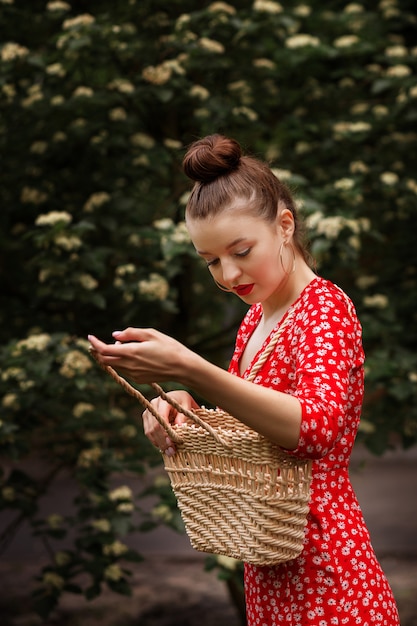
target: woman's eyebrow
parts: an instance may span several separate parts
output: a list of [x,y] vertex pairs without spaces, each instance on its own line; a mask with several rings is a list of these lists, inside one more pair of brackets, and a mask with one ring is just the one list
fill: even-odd
[[[242,237],[240,237],[234,240],[226,246],[227,251],[228,250],[234,246],[244,241],[246,241],[246,238]],[[197,249],[196,248],[196,252],[200,255],[205,256],[203,255],[207,255],[211,254],[209,252],[201,251]]]

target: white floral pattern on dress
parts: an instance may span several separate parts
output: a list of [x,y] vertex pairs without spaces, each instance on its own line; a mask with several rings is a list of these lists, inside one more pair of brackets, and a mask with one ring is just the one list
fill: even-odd
[[[350,456],[358,428],[363,398],[363,366],[364,362],[361,327],[351,302],[339,288],[327,280],[317,277],[305,289],[286,314],[292,316],[275,349],[257,374],[254,382],[296,396],[302,405],[302,422],[298,447],[292,454],[313,459],[312,495],[303,552],[297,559],[272,567],[262,567],[245,564],[245,588],[248,626],[273,626],[279,624],[290,626],[399,626],[399,620],[396,604],[389,585],[375,555],[360,507],[351,485],[348,472]],[[239,376],[239,361],[244,349],[262,314],[261,304],[255,304],[249,310],[240,327],[229,371]],[[262,348],[271,340],[271,333]],[[250,366],[243,376],[248,377]]]

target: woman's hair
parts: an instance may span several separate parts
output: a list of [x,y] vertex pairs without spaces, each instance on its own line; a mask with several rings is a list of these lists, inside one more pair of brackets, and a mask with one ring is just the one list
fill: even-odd
[[241,147],[237,141],[218,134],[214,134],[203,138],[191,144],[183,160],[184,173],[195,182],[187,204],[186,215],[193,219],[205,219],[216,215],[238,200],[244,200],[247,204],[248,211],[272,223],[276,218],[278,211],[283,205],[292,212],[295,221],[294,244],[307,262],[310,261],[294,201],[288,187],[275,176],[267,164],[254,157],[243,155]]

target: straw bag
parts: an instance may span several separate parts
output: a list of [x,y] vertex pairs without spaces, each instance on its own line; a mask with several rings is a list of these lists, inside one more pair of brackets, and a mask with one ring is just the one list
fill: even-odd
[[[109,366],[102,366],[126,391],[138,399],[155,417],[176,445],[177,453],[172,457],[164,456],[165,465],[192,547],[199,551],[225,555],[256,565],[276,564],[296,558],[302,550],[309,503],[311,475],[311,461],[289,455],[279,447],[222,410],[201,408],[192,412],[181,407],[154,382],[151,386],[160,396],[189,418],[189,423],[171,426],[155,410],[150,402]],[[283,326],[273,337],[249,376],[251,381],[275,346]]]

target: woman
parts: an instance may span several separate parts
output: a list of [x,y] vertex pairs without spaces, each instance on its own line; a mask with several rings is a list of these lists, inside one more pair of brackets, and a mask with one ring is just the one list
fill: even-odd
[[[234,354],[228,372],[208,362],[173,339],[155,330],[130,328],[113,333],[117,343],[108,345],[91,336],[90,341],[100,360],[138,383],[175,380],[186,386],[293,454],[313,459],[312,495],[303,551],[297,559],[272,567],[245,565],[245,590],[248,626],[270,626],[283,623],[295,626],[329,626],[333,625],[392,626],[399,624],[397,611],[391,590],[372,549],[368,532],[348,476],[349,459],[359,423],[363,394],[363,354],[360,325],[351,302],[339,288],[315,274],[310,268],[294,203],[288,190],[262,161],[243,155],[237,141],[214,134],[196,142],[189,149],[184,160],[184,171],[195,183],[186,208],[186,223],[196,251],[205,261],[217,285],[235,294],[250,306],[238,332]],[[167,455],[175,455],[175,446],[149,412],[143,414],[145,432],[151,441]],[[246,380],[253,363],[283,321],[287,321],[279,342],[252,382]],[[163,400],[153,401],[159,413],[172,423],[179,423],[186,419]],[[176,391],[171,394],[184,408],[197,408],[195,400],[186,391]]]

